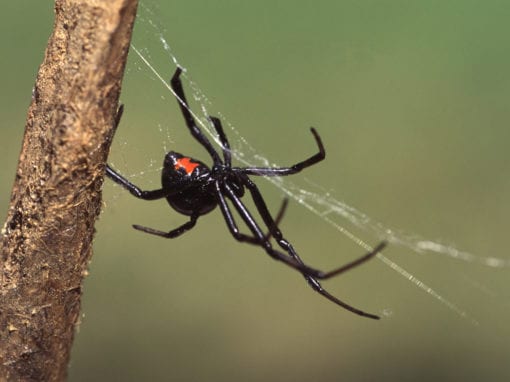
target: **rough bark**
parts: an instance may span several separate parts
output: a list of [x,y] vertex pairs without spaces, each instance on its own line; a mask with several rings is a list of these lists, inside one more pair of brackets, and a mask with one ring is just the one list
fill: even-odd
[[0,380],[13,381],[59,381],[65,379],[74,332],[79,320],[82,285],[90,261],[95,222],[100,212],[104,165],[110,145],[111,126],[117,108],[122,79],[138,0],[56,0],[54,30],[49,40],[44,59],[37,76],[28,113],[23,142],[8,213],[0,239]]

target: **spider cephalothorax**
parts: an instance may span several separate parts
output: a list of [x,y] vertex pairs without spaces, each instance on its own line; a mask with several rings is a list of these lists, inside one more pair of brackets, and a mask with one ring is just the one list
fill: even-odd
[[[172,151],[166,154],[162,172],[162,188],[144,192],[110,167],[106,165],[106,175],[138,198],[146,200],[166,199],[172,208],[182,214],[190,217],[189,221],[168,232],[133,224],[135,229],[151,234],[169,238],[175,238],[194,227],[199,217],[212,211],[218,205],[229,230],[236,240],[260,246],[274,259],[282,262],[301,273],[313,289],[331,301],[356,314],[375,319],[380,317],[352,307],[332,295],[323,288],[318,280],[331,278],[365,262],[373,257],[385,247],[386,243],[382,242],[373,250],[355,261],[329,272],[320,271],[305,264],[291,245],[283,236],[278,225],[286,206],[285,201],[277,218],[273,218],[258,188],[249,176],[284,176],[294,174],[325,159],[325,150],[321,139],[315,128],[310,128],[319,150],[316,154],[292,166],[280,168],[254,167],[232,167],[230,146],[220,120],[214,117],[209,118],[217,133],[222,146],[222,158],[197,125],[191,113],[185,96],[180,78],[182,70],[178,68],[169,83],[177,96],[179,105],[187,126],[193,136],[208,152],[213,162],[211,168],[200,161]],[[242,200],[246,190],[251,195],[258,214],[262,219],[268,233],[264,232]],[[250,231],[251,235],[240,232],[231,209],[232,205]],[[116,116],[115,129],[118,126],[123,110],[122,104]],[[272,238],[282,250],[273,249]]]

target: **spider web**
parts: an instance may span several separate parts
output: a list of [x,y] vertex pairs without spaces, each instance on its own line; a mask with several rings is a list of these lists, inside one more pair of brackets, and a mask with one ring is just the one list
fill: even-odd
[[[492,268],[504,268],[510,266],[510,261],[504,258],[481,256],[440,241],[427,239],[416,234],[409,234],[402,230],[396,230],[372,218],[362,211],[342,201],[331,191],[305,177],[307,187],[301,187],[288,178],[267,177],[266,179],[279,189],[288,197],[307,209],[348,239],[368,252],[374,250],[369,244],[351,229],[347,228],[347,224],[380,240],[386,240],[391,244],[390,248],[396,246],[404,247],[418,254],[435,254],[466,262],[473,263]],[[141,2],[139,11],[134,41],[131,46],[132,52],[131,57],[137,70],[143,71],[160,85],[167,96],[161,96],[166,101],[176,96],[168,84],[168,75],[174,71],[177,65],[185,69],[186,65],[178,60],[177,55],[172,49],[165,36],[165,30],[159,22],[155,6]],[[247,166],[269,167],[278,165],[271,162],[252,146],[222,113],[208,111],[213,108],[210,101],[197,83],[193,82],[189,74],[184,71],[182,77],[195,104],[200,105],[199,112],[190,110],[199,125],[219,146],[220,142],[208,120],[208,115],[216,115],[221,119],[230,141],[232,154],[237,162]],[[456,314],[468,320],[475,325],[479,323],[468,312],[445,297],[441,293],[380,252],[376,257],[382,262],[424,292],[431,296]],[[152,55],[153,51],[159,55],[163,52],[166,57],[163,67],[159,67]],[[161,169],[159,161],[151,161],[149,172],[159,172]],[[169,132],[159,125],[161,133],[167,134],[167,141],[171,142]],[[140,176],[148,171],[131,174],[132,177]],[[168,150],[165,143],[162,148],[166,154]],[[391,315],[388,309],[384,315]],[[479,289],[483,289],[484,285],[478,285]]]

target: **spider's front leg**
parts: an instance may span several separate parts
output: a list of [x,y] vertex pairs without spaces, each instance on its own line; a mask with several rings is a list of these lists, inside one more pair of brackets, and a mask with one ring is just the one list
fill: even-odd
[[170,81],[170,85],[175,94],[185,122],[193,137],[207,150],[216,165],[221,162],[221,160],[218,154],[215,150],[213,146],[201,130],[197,125],[191,111],[184,92],[182,83],[180,79],[180,76],[182,72],[182,68],[178,67],[175,72]]
[[226,167],[231,168],[231,154],[230,145],[222,126],[221,120],[217,117],[209,116],[209,118],[215,129],[219,137],[222,146],[222,150],[224,158],[224,163]]

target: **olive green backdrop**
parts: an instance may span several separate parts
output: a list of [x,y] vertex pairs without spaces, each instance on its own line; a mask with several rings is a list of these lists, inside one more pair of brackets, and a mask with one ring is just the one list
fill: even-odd
[[[482,257],[510,258],[508,249],[510,105],[510,3],[506,1],[303,1],[182,1],[149,5],[135,31],[135,47],[148,49],[147,55],[167,78],[173,68],[156,35],[161,31],[190,76],[211,99],[210,113],[221,112],[258,151],[275,163],[292,164],[316,150],[307,127],[317,127],[326,145],[328,160],[294,177],[300,185],[307,178],[390,228],[444,242]],[[364,310],[388,316],[377,322],[355,316],[315,295],[298,274],[268,259],[261,249],[237,243],[229,234],[218,210],[200,219],[196,228],[177,240],[164,240],[131,230],[131,223],[169,230],[185,220],[162,202],[141,202],[106,181],[103,213],[97,227],[94,256],[84,290],[83,316],[76,338],[70,369],[70,381],[438,381],[505,381],[509,379],[510,268],[494,268],[430,253],[420,254],[393,244],[384,253],[470,316],[466,319],[377,260],[323,285],[341,298]],[[52,1],[3,1],[0,17],[0,84],[0,213],[5,217],[33,84],[53,22]],[[190,138],[173,98],[131,52],[122,98],[127,108],[112,150],[111,162],[141,187],[156,188],[164,149],[181,151],[208,160],[205,152]],[[308,263],[325,269],[348,261],[364,252],[311,212],[292,201],[281,227]],[[273,211],[277,209],[283,192],[260,179],[261,186]],[[373,245],[380,239],[367,232],[355,231]],[[160,26],[153,30],[148,20]]]

